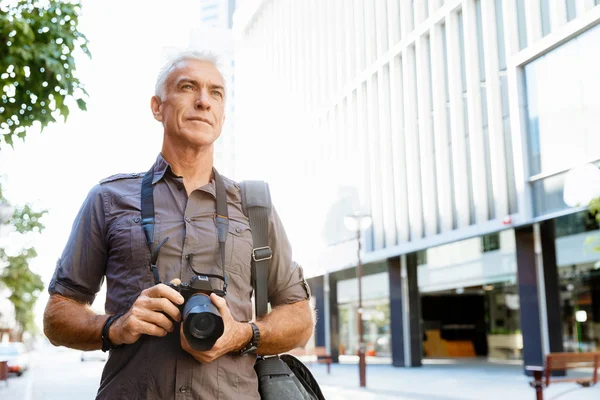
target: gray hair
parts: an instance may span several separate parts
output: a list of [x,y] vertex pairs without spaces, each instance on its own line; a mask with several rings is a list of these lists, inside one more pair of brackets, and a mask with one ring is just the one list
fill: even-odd
[[223,72],[220,57],[215,53],[208,51],[187,51],[179,53],[173,57],[163,66],[158,75],[155,87],[155,95],[164,100],[166,89],[166,84],[169,76],[179,63],[189,60],[195,60],[209,63],[215,66],[223,78],[226,87],[226,81]]

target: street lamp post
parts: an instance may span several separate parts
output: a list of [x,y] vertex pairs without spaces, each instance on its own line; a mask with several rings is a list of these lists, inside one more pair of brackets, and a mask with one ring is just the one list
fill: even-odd
[[358,318],[359,344],[358,354],[359,356],[359,377],[360,387],[366,387],[366,359],[365,355],[366,347],[364,341],[363,314],[362,297],[362,273],[361,250],[361,231],[368,228],[371,224],[372,220],[370,216],[365,214],[354,214],[345,217],[345,224],[348,229],[356,232],[357,241],[358,245],[357,254],[358,261],[357,266],[358,296],[358,308],[357,312]]

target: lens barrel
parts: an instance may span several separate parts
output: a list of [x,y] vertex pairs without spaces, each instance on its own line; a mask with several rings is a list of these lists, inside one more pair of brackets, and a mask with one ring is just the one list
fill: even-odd
[[192,348],[197,351],[206,351],[211,349],[215,343],[222,335],[224,330],[224,326],[222,318],[217,308],[211,301],[209,297],[203,294],[196,294],[188,299],[184,305],[183,313],[183,328],[185,337]]

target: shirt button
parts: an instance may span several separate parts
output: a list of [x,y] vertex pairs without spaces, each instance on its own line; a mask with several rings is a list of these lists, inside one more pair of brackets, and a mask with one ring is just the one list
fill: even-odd
[[185,221],[189,223],[191,222],[191,219],[188,217],[187,218],[186,216]]
[[182,190],[183,186],[181,184],[177,184],[177,188],[178,190]]
[[137,223],[138,223],[142,220],[141,219],[140,217],[136,217],[135,219],[134,217],[134,222]]
[[187,254],[185,254],[185,258],[188,259],[189,259],[190,255],[189,253]]
[[180,392],[182,393],[186,393],[188,391],[188,387],[186,386],[181,386],[179,389]]
[[234,230],[238,233],[240,233],[242,231],[241,228],[238,227]]

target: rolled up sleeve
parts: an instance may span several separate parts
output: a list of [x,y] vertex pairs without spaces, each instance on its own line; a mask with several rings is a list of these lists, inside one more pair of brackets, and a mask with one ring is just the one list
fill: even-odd
[[58,294],[78,301],[82,303],[91,304],[101,287],[105,273],[107,257],[107,250],[105,238],[105,211],[101,185],[96,185],[89,193],[75,219],[70,236],[57,265],[48,289],[50,294]]
[[273,251],[273,255],[268,275],[268,295],[270,304],[273,308],[279,305],[293,303],[310,298],[310,289],[305,279],[302,267],[292,260],[292,249],[281,221],[274,207],[269,218],[269,245]]

